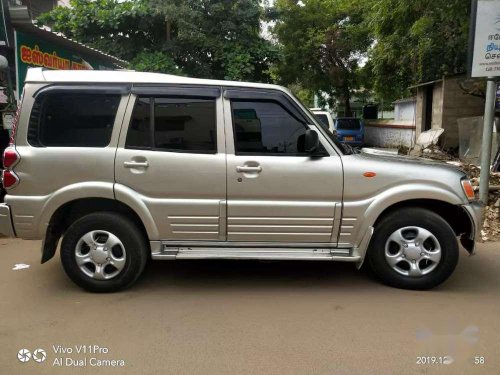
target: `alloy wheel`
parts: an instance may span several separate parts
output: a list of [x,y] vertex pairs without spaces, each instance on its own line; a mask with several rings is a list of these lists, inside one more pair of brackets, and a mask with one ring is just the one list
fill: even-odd
[[411,226],[398,229],[389,236],[385,244],[385,258],[390,267],[397,272],[402,275],[414,278],[428,274],[436,268],[441,260],[442,252],[440,244],[436,238],[429,230],[416,226]]
[[84,274],[96,280],[108,280],[114,278],[122,271],[125,266],[126,260],[126,253],[124,245],[118,237],[108,231],[100,230],[94,230],[83,235],[77,243],[75,250],[75,257],[77,265]]

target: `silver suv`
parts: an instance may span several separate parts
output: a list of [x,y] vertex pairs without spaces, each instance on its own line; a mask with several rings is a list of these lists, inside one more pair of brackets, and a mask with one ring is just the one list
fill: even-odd
[[28,73],[13,143],[5,150],[3,180],[7,193],[0,207],[0,232],[9,236],[42,241],[42,264],[52,258],[61,239],[60,254],[64,271],[79,286],[94,292],[114,291],[133,284],[143,271],[148,260],[225,258],[230,259],[323,260],[351,262],[361,267],[364,261],[383,282],[399,288],[422,289],[434,287],[448,278],[457,264],[459,252],[457,237],[468,252],[472,254],[481,214],[481,205],[475,201],[471,186],[462,171],[446,165],[407,158],[352,153],[350,148],[338,142],[288,90],[274,85],[206,80],[147,73],[108,71],[51,71],[34,68]]

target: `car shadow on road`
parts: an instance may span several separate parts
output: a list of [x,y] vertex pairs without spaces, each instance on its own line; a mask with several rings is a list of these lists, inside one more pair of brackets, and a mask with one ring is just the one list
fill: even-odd
[[302,261],[217,260],[175,260],[177,261],[150,262],[141,279],[133,288],[140,289],[163,288],[167,285],[183,288],[223,289],[228,288],[287,288],[292,287],[297,288],[314,286],[319,287],[344,287],[349,285],[350,289],[357,287],[363,288],[367,286],[376,284],[368,272],[362,270],[358,272],[353,263]]
[[[341,290],[347,287],[350,291],[357,290],[365,290],[396,289],[388,288],[380,283],[366,267],[358,271],[353,263],[314,261],[268,261],[246,260],[178,260],[174,261],[153,261],[149,263],[143,275],[133,290],[163,289],[167,286],[177,288],[217,289],[234,288],[251,289],[267,288],[327,288],[331,290]],[[493,290],[498,289],[495,265],[477,257],[469,258],[463,252],[456,270],[446,282],[429,292],[483,292],[488,289]]]
[[[228,290],[291,290],[312,288],[316,290],[343,291],[341,290],[371,292],[381,290],[406,293],[404,291],[384,286],[366,269],[357,270],[353,263],[320,261],[269,261],[247,260],[218,260],[192,260],[150,261],[136,284],[122,292],[126,294],[145,293],[168,293],[172,291],[187,290],[221,291]],[[482,293],[499,290],[497,278],[498,267],[495,262],[490,262],[480,255],[470,258],[462,251],[457,269],[445,283],[431,290],[417,293]],[[59,265],[53,262],[52,267],[60,282],[51,285],[66,291],[71,284],[64,275]]]

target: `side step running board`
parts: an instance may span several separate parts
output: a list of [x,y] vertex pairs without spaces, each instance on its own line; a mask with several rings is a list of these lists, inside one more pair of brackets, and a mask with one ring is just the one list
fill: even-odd
[[329,260],[351,262],[357,262],[361,260],[360,256],[352,255],[352,249],[325,249],[303,248],[286,249],[268,248],[231,248],[227,247],[223,248],[205,247],[183,247],[171,246],[173,247],[162,246],[161,249],[152,252],[152,259],[162,259],[166,260],[171,259],[252,259],[275,260]]

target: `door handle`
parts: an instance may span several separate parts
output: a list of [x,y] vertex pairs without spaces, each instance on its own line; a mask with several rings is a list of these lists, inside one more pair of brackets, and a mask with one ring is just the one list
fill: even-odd
[[241,173],[245,173],[252,172],[259,173],[262,171],[262,167],[260,166],[237,166],[236,169],[237,172]]
[[148,168],[149,165],[147,161],[142,162],[132,161],[125,161],[123,164],[125,168]]

